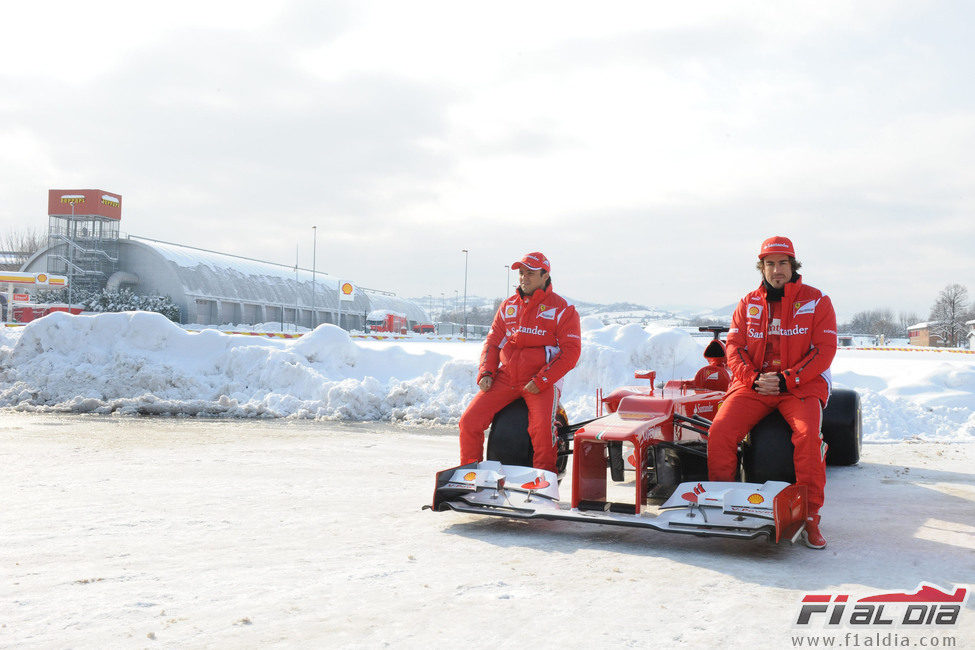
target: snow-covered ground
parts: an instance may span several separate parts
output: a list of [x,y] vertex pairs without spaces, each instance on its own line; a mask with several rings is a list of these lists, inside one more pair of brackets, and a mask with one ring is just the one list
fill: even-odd
[[[0,420],[0,648],[197,648],[201,647],[402,648],[790,648],[794,637],[837,634],[891,633],[890,626],[796,628],[794,624],[804,595],[842,593],[857,598],[892,592],[912,592],[922,580],[949,589],[975,583],[975,444],[906,442],[867,445],[858,467],[829,467],[823,529],[830,542],[826,551],[755,541],[724,540],[564,522],[524,522],[420,510],[433,494],[434,470],[455,462],[457,438],[444,428],[284,419],[129,418],[6,412]],[[892,630],[913,641],[954,636],[956,648],[975,647],[975,610],[970,598],[956,625]]]
[[[924,581],[948,590],[975,586],[975,425],[975,355],[928,351],[840,351],[834,366],[835,382],[862,392],[866,444],[859,466],[829,468],[823,529],[830,543],[826,550],[560,522],[525,522],[419,510],[432,496],[434,472],[457,461],[455,421],[473,392],[473,377],[480,346],[476,343],[356,341],[328,325],[297,339],[271,339],[206,331],[192,334],[153,314],[137,313],[82,317],[54,314],[25,327],[0,330],[0,580],[0,647],[428,647],[434,643],[476,648],[579,647],[787,648],[825,634],[847,648],[854,632],[860,647],[904,646],[975,647],[975,597],[970,596],[956,624],[941,626],[795,626],[798,610],[806,594],[850,594],[852,598],[911,591]],[[659,379],[690,376],[700,364],[703,342],[673,328],[609,325],[586,318],[582,361],[565,382],[572,420],[592,415],[594,388],[631,383],[634,368],[655,368]],[[117,417],[151,413],[239,417]]]
[[[0,328],[0,406],[26,411],[54,412],[313,418],[363,421],[384,420],[422,425],[454,425],[475,391],[474,378],[481,342],[436,341],[421,337],[399,341],[354,340],[337,327],[325,325],[292,340],[228,334],[212,330],[191,333],[156,314],[138,312],[77,317],[58,312],[20,328]],[[832,369],[836,385],[857,389],[862,397],[865,440],[873,442],[909,439],[975,441],[975,355],[923,350],[912,351],[840,349]],[[579,364],[565,379],[563,403],[573,421],[593,416],[596,390],[637,383],[632,374],[637,369],[656,369],[658,381],[691,377],[701,364],[705,341],[676,328],[654,325],[605,325],[595,316],[583,318],[583,351]]]

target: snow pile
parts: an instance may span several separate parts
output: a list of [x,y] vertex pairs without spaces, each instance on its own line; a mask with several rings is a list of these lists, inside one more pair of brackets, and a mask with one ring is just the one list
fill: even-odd
[[[211,329],[190,333],[160,316],[142,311],[88,316],[53,314],[18,330],[5,330],[5,344],[0,350],[0,406],[12,406],[24,410],[65,410],[73,412],[336,418],[354,420],[391,419],[409,421],[455,422],[475,392],[476,359],[481,343],[431,344],[431,350],[420,343],[370,346],[353,342],[345,331],[327,324],[296,339],[285,340],[220,333]],[[602,327],[596,320],[588,322],[600,328],[584,332],[583,355],[578,368],[567,378],[563,400],[571,415],[590,416],[593,408],[594,387],[633,384],[633,368],[666,366],[674,376],[693,372],[701,353],[693,339],[676,329],[651,332],[636,325]]]
[[20,331],[5,330],[5,344],[0,350],[0,405],[29,410],[51,409],[98,413],[324,417],[355,419],[449,418],[453,413],[435,413],[438,400],[428,399],[434,392],[441,401],[449,399],[456,386],[470,384],[472,368],[452,363],[448,356],[431,352],[409,353],[400,348],[381,351],[359,348],[342,329],[326,324],[298,339],[284,340],[220,333],[211,329],[192,334],[154,313],[129,312],[91,316],[52,315],[31,323]]
[[[210,329],[191,333],[155,313],[130,312],[82,317],[57,312],[21,328],[3,328],[0,339],[0,406],[28,411],[252,417],[283,417],[454,424],[475,392],[475,376],[481,342],[407,341],[356,341],[336,326],[323,325],[295,340],[226,334]],[[840,350],[833,367],[835,385],[857,389],[862,397],[865,439],[873,441],[909,439],[975,441],[975,355],[951,355],[944,353]],[[594,389],[646,383],[633,377],[635,370],[655,369],[658,382],[692,376],[701,365],[706,338],[693,338],[684,330],[656,325],[604,325],[597,316],[583,318],[583,351],[578,365],[565,379],[562,401],[573,422],[594,416]]]
[[834,385],[856,389],[860,395],[865,439],[876,442],[907,439],[975,441],[975,355],[949,353],[932,350],[907,352],[875,350],[855,351],[840,349],[832,367]]

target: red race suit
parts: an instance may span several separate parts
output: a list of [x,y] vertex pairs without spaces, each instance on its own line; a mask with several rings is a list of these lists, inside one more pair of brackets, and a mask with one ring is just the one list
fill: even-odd
[[[830,367],[837,348],[836,316],[830,299],[817,289],[803,284],[800,275],[785,285],[781,301],[769,301],[764,284],[744,297],[737,306],[727,338],[728,365],[733,374],[732,385],[711,426],[708,444],[709,480],[730,481],[735,479],[737,464],[737,446],[759,421],[774,410],[779,410],[792,429],[796,482],[807,487],[810,515],[817,514],[824,501],[826,447],[821,434],[822,411],[831,389]],[[779,372],[786,390],[777,395],[760,395],[752,387],[762,372]]]
[[[580,320],[575,308],[553,292],[550,281],[544,289],[537,289],[529,296],[523,296],[521,290],[501,303],[495,316],[481,355],[477,381],[490,376],[493,382],[489,390],[477,393],[460,419],[460,454],[462,465],[483,460],[484,434],[497,412],[519,397],[524,397],[529,411],[529,434],[532,442],[534,467],[551,471],[556,470],[557,444],[555,422],[562,377],[577,364],[581,349]],[[532,380],[539,391],[537,395],[523,389]]]

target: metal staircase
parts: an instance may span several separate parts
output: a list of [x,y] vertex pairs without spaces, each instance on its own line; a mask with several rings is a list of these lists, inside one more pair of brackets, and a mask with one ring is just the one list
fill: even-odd
[[49,273],[68,276],[69,291],[79,290],[98,291],[104,287],[109,277],[118,269],[118,221],[94,215],[64,216],[50,215],[49,220],[49,251],[47,257],[47,269]]

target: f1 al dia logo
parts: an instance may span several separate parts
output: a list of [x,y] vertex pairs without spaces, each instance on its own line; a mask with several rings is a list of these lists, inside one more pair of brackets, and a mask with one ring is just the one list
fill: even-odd
[[849,594],[808,594],[804,596],[795,622],[796,626],[850,627],[867,626],[954,626],[968,597],[969,588],[957,587],[951,592],[933,584],[920,582],[913,593],[889,593],[867,596],[852,601]]

